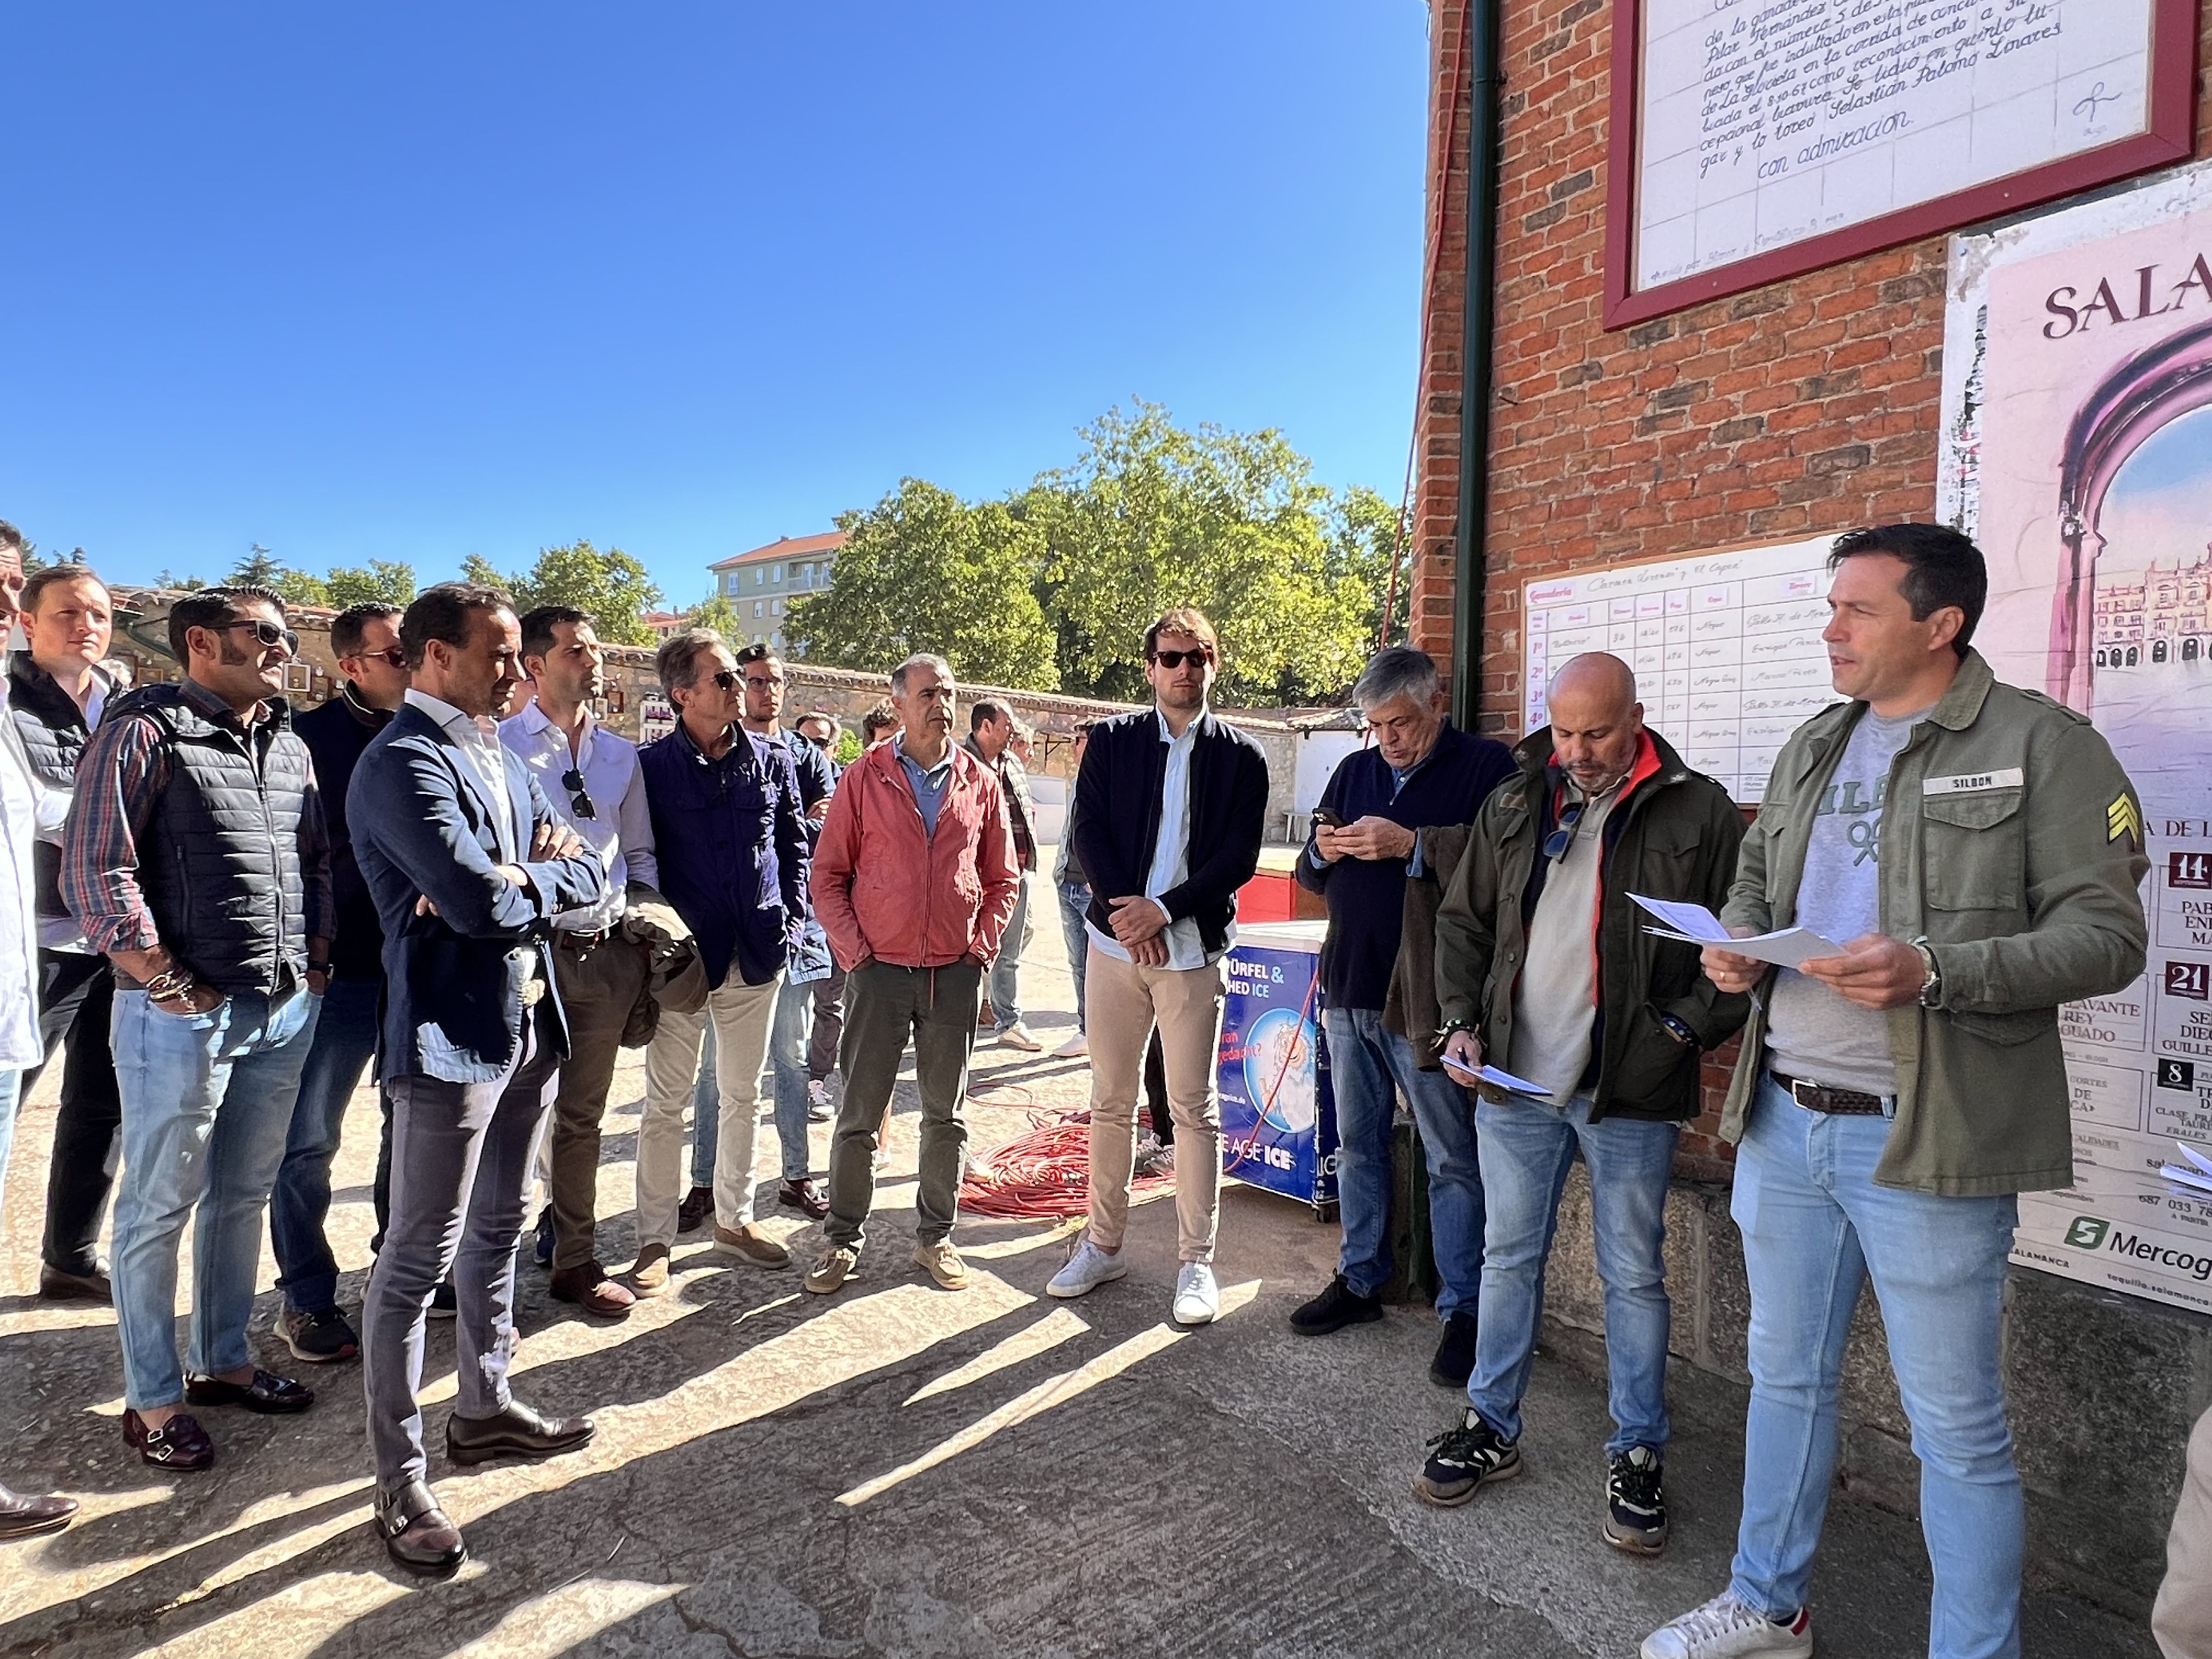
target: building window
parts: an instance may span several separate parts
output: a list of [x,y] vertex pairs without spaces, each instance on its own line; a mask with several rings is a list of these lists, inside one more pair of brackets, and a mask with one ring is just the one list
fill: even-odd
[[757,620],[763,615],[763,603],[757,599],[753,605],[753,616]]
[[783,600],[780,596],[770,600],[771,615],[780,617],[783,614]]

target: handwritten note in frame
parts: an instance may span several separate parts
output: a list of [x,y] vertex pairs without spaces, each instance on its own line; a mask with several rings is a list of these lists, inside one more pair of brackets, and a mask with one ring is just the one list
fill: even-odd
[[2192,151],[2197,0],[1616,0],[1606,324],[1613,328],[2185,158]]

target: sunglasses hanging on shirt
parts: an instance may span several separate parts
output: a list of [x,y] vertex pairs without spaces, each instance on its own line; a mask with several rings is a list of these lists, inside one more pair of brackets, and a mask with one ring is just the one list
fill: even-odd
[[585,781],[579,769],[572,766],[562,776],[561,782],[571,793],[571,806],[574,816],[580,819],[592,820],[596,818],[595,808],[586,788]]

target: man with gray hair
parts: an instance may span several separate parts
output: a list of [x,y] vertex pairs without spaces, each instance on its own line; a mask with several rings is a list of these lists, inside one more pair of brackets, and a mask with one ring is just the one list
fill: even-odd
[[1526,1088],[1481,1082],[1476,1116],[1487,1212],[1480,1334],[1460,1420],[1435,1439],[1414,1495],[1433,1506],[1462,1505],[1485,1484],[1518,1474],[1521,1416],[1559,1194],[1577,1152],[1588,1173],[1609,1371],[1606,1541],[1629,1553],[1656,1553],[1669,1535],[1661,1475],[1669,1426],[1663,1388],[1670,1320],[1663,1255],[1665,1201],[1677,1133],[1699,1109],[1700,1058],[1742,1024],[1748,1004],[1700,975],[1697,947],[1655,937],[1631,895],[1721,906],[1729,892],[1744,823],[1723,787],[1690,769],[1666,741],[1644,728],[1632,672],[1621,659],[1595,652],[1571,659],[1549,686],[1549,720],[1514,750],[1519,771],[1486,801],[1437,917],[1435,977],[1446,1066],[1470,1081],[1488,1060]]
[[832,1139],[825,1250],[804,1282],[808,1291],[831,1294],[855,1273],[874,1194],[872,1163],[902,1056],[911,1038],[922,1109],[915,1261],[945,1290],[964,1289],[969,1274],[951,1241],[967,1134],[963,1108],[982,982],[1014,910],[1020,879],[1000,784],[989,767],[952,741],[957,689],[949,665],[937,656],[915,655],[890,675],[901,726],[894,738],[867,750],[841,778],[815,853],[812,899],[837,961],[849,975],[840,1064],[846,1083]]
[[1372,656],[1352,692],[1373,743],[1344,759],[1326,787],[1297,873],[1302,884],[1326,897],[1330,919],[1322,956],[1322,988],[1340,1143],[1338,1173],[1343,1239],[1338,1271],[1327,1288],[1292,1313],[1293,1330],[1315,1336],[1383,1317],[1379,1291],[1393,1269],[1389,1240],[1393,1121],[1401,1090],[1411,1103],[1427,1161],[1433,1249],[1441,1283],[1434,1309],[1444,1328],[1429,1373],[1441,1386],[1463,1386],[1473,1361],[1486,1213],[1471,1104],[1464,1091],[1437,1069],[1421,1070],[1413,1038],[1385,1029],[1383,1014],[1400,945],[1407,878],[1427,872],[1419,830],[1470,823],[1489,792],[1514,769],[1509,750],[1496,740],[1464,732],[1449,723],[1434,661],[1421,650],[1390,646]]

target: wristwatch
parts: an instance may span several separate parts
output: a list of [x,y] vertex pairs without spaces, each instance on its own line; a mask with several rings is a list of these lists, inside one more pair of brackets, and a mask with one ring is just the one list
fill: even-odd
[[1909,941],[1921,957],[1924,970],[1924,976],[1917,994],[1919,1006],[1931,1010],[1940,1008],[1942,989],[1942,979],[1940,967],[1927,938],[1923,935]]

